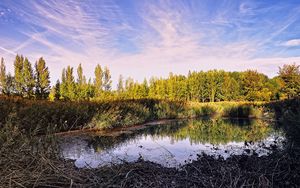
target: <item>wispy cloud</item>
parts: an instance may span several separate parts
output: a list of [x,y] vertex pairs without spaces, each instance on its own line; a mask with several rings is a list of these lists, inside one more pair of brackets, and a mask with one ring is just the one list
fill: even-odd
[[282,45],[285,46],[289,47],[300,46],[300,39],[291,39],[293,40],[289,40],[283,43]]
[[[299,62],[299,57],[274,57],[265,55],[266,50],[275,46],[278,54],[291,46],[300,46],[300,40],[296,38],[277,46],[284,41],[280,36],[287,35],[287,31],[299,20],[299,7],[295,6],[291,7],[275,4],[267,6],[260,2],[249,1],[240,3],[233,1],[221,1],[221,3],[192,1],[188,2],[179,0],[173,1],[132,1],[130,5],[121,4],[117,1],[55,1],[10,1],[5,4],[15,19],[13,25],[20,26],[15,29],[7,28],[7,31],[12,30],[19,38],[12,42],[14,37],[1,36],[0,41],[4,41],[0,48],[5,53],[0,55],[11,58],[17,53],[22,53],[34,60],[43,55],[48,62],[54,80],[59,77],[61,68],[67,65],[77,66],[81,62],[86,72],[91,77],[95,64],[99,63],[110,67],[113,74],[113,79],[117,80],[118,74],[134,77],[139,80],[152,75],[159,76],[166,76],[169,72],[186,73],[189,69],[198,70],[205,70],[218,68],[228,70],[238,70],[248,68],[259,69],[272,76],[276,73],[277,67],[284,63]],[[287,8],[291,11],[280,19],[273,16]],[[276,24],[272,23],[277,20]]]
[[17,54],[13,51],[0,46],[0,50],[4,51],[4,52],[12,55],[16,55]]

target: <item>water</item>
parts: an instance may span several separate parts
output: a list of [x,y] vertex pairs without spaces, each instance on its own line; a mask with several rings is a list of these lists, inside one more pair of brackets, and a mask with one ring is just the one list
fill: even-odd
[[200,120],[192,120],[165,122],[161,124],[128,129],[98,134],[94,133],[64,136],[60,140],[60,146],[63,157],[70,159],[74,159],[76,167],[95,167],[119,163],[136,161],[140,158],[158,163],[168,167],[177,167],[197,158],[197,154],[200,155],[204,153],[216,157],[222,157],[226,159],[231,155],[239,155],[243,154],[250,155],[267,155],[272,152],[271,148],[281,149],[284,139],[282,132],[273,128],[271,124],[265,121],[244,119],[245,120],[219,119],[204,119]]

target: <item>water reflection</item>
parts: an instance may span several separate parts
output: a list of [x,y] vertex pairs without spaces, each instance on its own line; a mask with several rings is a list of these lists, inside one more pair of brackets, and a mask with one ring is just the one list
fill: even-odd
[[93,134],[87,135],[68,136],[61,138],[61,143],[62,155],[67,158],[76,159],[75,163],[78,167],[82,167],[86,166],[95,167],[112,163],[119,163],[125,161],[135,161],[140,157],[167,166],[177,166],[196,158],[198,154],[205,153],[216,157],[221,156],[227,159],[230,155],[251,154],[265,155],[270,152],[269,147],[275,145],[280,148],[282,144],[283,138],[281,132],[275,129],[267,122],[260,120],[241,119],[237,120],[229,119],[203,119],[201,120],[175,121],[160,125],[147,126],[142,129],[134,130],[128,130],[121,132],[115,132],[103,135],[97,135]]

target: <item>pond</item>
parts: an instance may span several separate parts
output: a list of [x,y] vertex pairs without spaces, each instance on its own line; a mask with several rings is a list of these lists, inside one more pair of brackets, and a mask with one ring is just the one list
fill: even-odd
[[197,158],[198,155],[204,154],[211,155],[217,158],[220,157],[227,158],[232,155],[239,155],[243,154],[250,155],[267,155],[275,149],[279,149],[283,148],[284,138],[282,131],[275,129],[272,123],[263,120],[245,119],[200,119],[196,120],[175,120],[149,124],[145,126],[137,126],[137,127],[98,133],[86,133],[82,134],[61,136],[59,143],[61,151],[61,155],[66,158],[75,160],[76,167],[90,167],[94,168],[100,166],[135,161],[141,158],[160,164],[167,167],[178,167]]

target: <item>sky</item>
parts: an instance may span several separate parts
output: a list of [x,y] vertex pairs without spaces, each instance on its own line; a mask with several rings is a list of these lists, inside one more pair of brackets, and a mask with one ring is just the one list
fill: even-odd
[[300,0],[267,0],[263,1],[213,0],[91,0],[78,1],[58,0],[46,1],[32,0],[0,0],[0,57],[4,57],[7,69],[13,73],[13,62],[16,54],[23,54],[33,63],[40,57],[44,57],[51,73],[51,79],[53,83],[60,77],[62,68],[70,65],[76,68],[80,62],[87,77],[92,77],[96,65],[106,66],[111,70],[112,78],[115,83],[121,73],[124,77],[131,77],[138,81],[154,76],[159,77],[167,77],[169,72],[186,75],[189,70],[194,71],[217,69],[222,69],[228,71],[242,71],[248,69],[253,69],[272,77],[277,74],[279,65],[295,63],[300,65]]

